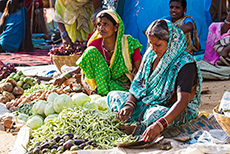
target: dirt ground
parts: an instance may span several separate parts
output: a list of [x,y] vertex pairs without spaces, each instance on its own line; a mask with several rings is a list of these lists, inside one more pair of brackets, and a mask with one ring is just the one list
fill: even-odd
[[[219,104],[223,94],[226,90],[230,90],[230,80],[226,81],[205,81],[202,83],[202,87],[206,87],[210,90],[208,92],[201,95],[201,106],[200,111],[204,111],[212,114],[212,111],[215,106]],[[16,140],[16,136],[11,135],[10,133],[5,133],[7,132],[0,131],[0,154],[5,154],[9,153],[10,149],[13,145],[15,140]]]

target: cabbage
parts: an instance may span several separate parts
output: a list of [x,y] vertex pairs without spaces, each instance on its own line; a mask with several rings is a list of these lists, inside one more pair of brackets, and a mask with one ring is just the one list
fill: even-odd
[[59,114],[52,114],[48,115],[44,120],[44,123],[46,123],[51,120],[59,116],[57,115]]
[[92,102],[94,102],[99,98],[101,98],[101,96],[97,94],[94,94],[89,96],[90,97]]
[[19,113],[19,115],[17,117],[18,120],[21,120],[26,122],[29,117],[29,116],[23,113]]
[[83,107],[90,109],[93,109],[98,110],[98,105],[94,102],[90,102],[88,101],[84,103]]
[[49,94],[47,98],[47,101],[48,103],[53,102],[56,97],[59,96],[56,92],[53,92]]
[[78,93],[72,96],[73,104],[76,106],[83,106],[83,105],[86,101],[90,101],[91,99],[87,94],[83,93]]
[[53,105],[53,109],[58,113],[60,113],[64,108],[65,107],[73,107],[73,102],[71,97],[66,94],[62,94],[58,96],[54,99]]
[[51,103],[46,104],[44,111],[45,116],[47,116],[55,113],[54,109],[53,108],[53,102],[49,102]]
[[103,111],[107,110],[107,96],[99,98],[94,102],[98,105],[98,109]]
[[29,116],[28,122],[27,120],[26,126],[30,127],[32,129],[36,129],[42,126],[43,125],[43,121],[44,121],[43,117],[39,115],[34,115],[30,117]]
[[31,112],[34,114],[38,114],[42,116],[45,116],[44,112],[45,106],[46,108],[47,101],[42,100],[38,100],[33,106]]

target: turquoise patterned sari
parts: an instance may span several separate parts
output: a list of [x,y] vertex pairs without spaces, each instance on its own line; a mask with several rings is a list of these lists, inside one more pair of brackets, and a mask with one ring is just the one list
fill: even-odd
[[[178,74],[182,67],[187,64],[196,62],[193,56],[186,51],[186,38],[182,30],[174,26],[170,21],[166,20],[168,25],[169,33],[169,40],[166,52],[161,59],[154,71],[150,74],[152,65],[157,56],[152,50],[151,47],[147,50],[143,58],[142,63],[131,85],[129,92],[119,92],[121,91],[110,92],[108,95],[108,106],[109,110],[114,111],[118,111],[123,108],[124,104],[126,101],[129,93],[135,96],[137,100],[136,107],[133,113],[132,118],[129,122],[141,121],[143,127],[147,127],[155,121],[165,115],[173,104],[169,104],[168,102],[175,91],[175,85]],[[199,68],[197,64],[198,76],[199,80],[196,89],[196,93],[194,97],[190,100],[188,106],[184,111],[175,121],[169,124],[175,126],[184,123],[192,119],[198,115],[200,104],[201,85],[202,81],[202,76]]]

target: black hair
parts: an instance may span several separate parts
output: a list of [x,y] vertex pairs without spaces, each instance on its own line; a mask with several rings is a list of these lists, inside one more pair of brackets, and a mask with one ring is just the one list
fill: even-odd
[[101,18],[105,17],[110,21],[112,22],[114,26],[118,23],[107,13],[99,13],[97,16],[97,18]]
[[185,0],[170,0],[169,3],[170,6],[171,2],[177,2],[181,3],[181,4],[184,10],[187,6],[187,1]]
[[97,16],[97,14],[98,14],[102,11],[107,9],[105,8],[101,8],[97,9],[93,12],[91,16],[91,20],[95,21]]
[[8,0],[6,3],[6,5],[3,13],[1,19],[1,24],[0,26],[3,26],[5,22],[6,17],[10,16],[9,15],[9,14],[14,13],[22,6],[19,5],[23,3],[22,2],[25,0]]
[[149,36],[154,36],[158,38],[159,40],[163,40],[168,42],[169,40],[169,33],[168,26],[166,21],[162,19],[158,19],[160,20],[156,20],[150,24],[151,25],[147,28],[146,35]]
[[0,0],[0,12],[4,12],[4,10],[6,6],[7,0]]

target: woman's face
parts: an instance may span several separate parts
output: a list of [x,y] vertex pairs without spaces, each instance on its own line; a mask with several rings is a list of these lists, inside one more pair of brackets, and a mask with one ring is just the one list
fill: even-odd
[[97,21],[97,26],[99,33],[103,39],[112,37],[116,37],[116,33],[118,29],[118,24],[114,26],[112,22],[105,17],[101,17],[103,18],[98,18]]
[[183,17],[186,11],[186,7],[184,10],[180,2],[179,2],[174,1],[170,3],[169,10],[170,15],[172,18],[174,23],[176,21],[182,17]]
[[154,51],[157,56],[157,57],[161,58],[163,56],[167,49],[168,42],[163,40],[161,40],[154,36],[148,36],[148,40],[150,44],[151,49]]

